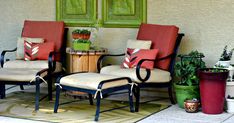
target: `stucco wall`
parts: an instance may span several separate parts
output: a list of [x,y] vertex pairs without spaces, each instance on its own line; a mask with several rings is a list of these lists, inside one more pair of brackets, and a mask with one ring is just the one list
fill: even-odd
[[[55,0],[0,0],[0,52],[5,49],[12,49],[16,47],[17,36],[18,37],[20,37],[23,24],[24,20],[55,20],[55,11],[56,7],[55,4]],[[10,54],[10,58],[14,58],[14,54]]]
[[[230,47],[234,47],[234,28],[233,24],[234,20],[234,0],[148,0],[148,23],[167,24],[177,25],[180,29],[180,31],[186,35],[183,40],[180,49],[180,53],[184,53],[188,52],[193,49],[197,49],[205,54],[206,57],[205,60],[209,65],[213,65],[218,59],[221,53],[223,48],[226,44]],[[55,20],[55,0],[0,0],[0,52],[4,49],[9,49],[16,46],[16,40],[20,35],[23,22],[25,19],[42,20]],[[99,30],[98,40],[98,44],[104,47],[108,47],[110,52],[113,53],[124,52],[125,46],[127,39],[133,39],[136,37],[137,29],[131,28],[103,28]],[[71,28],[70,33],[73,29],[75,28]],[[234,64],[234,59],[232,61]],[[11,57],[13,58],[13,54]]]

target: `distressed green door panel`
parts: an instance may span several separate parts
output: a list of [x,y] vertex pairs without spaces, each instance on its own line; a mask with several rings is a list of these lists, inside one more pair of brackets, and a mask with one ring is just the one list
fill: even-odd
[[97,19],[96,12],[96,4],[97,6],[96,0],[56,0],[56,20],[60,21],[64,21],[67,26],[88,26],[95,23]]
[[114,0],[112,5],[113,7],[112,6],[113,10],[113,15],[134,15],[135,13],[135,0]]
[[146,12],[147,14],[146,7],[146,0],[102,0],[102,6],[103,4],[102,10],[103,26],[106,27],[139,27],[140,24],[146,22]]
[[86,9],[86,5],[87,1],[85,0],[67,0],[62,2],[65,2],[62,4],[65,4],[65,7],[63,7],[64,11],[63,11],[66,16],[66,14],[69,15],[83,15],[87,13]]

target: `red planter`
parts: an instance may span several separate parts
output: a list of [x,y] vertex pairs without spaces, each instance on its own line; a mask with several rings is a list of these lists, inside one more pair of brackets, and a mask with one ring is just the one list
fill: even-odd
[[199,70],[200,88],[201,103],[202,107],[202,112],[208,114],[219,114],[223,112],[225,97],[226,81],[228,77],[228,70],[222,69],[225,71],[223,72],[210,72],[207,70],[211,69],[215,69],[213,68],[204,68],[206,69],[201,69]]

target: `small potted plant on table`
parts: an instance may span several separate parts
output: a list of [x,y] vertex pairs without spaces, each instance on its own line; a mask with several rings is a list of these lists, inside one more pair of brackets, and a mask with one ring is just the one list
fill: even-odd
[[199,91],[199,82],[197,74],[197,70],[200,68],[204,68],[205,66],[205,62],[201,59],[205,56],[203,54],[198,52],[199,51],[193,51],[188,54],[184,55],[179,55],[178,58],[179,56],[181,60],[175,63],[175,76],[181,79],[174,84],[174,88],[175,88],[177,102],[180,108],[184,108],[184,101],[187,99],[191,99],[195,98],[198,99],[200,98]]
[[72,31],[72,35],[73,39],[82,39],[83,37],[82,33],[81,35],[81,30],[80,29],[76,29]]
[[74,39],[73,42],[73,49],[75,50],[86,51],[90,49],[91,41],[90,40],[80,39]]
[[90,38],[91,32],[85,29],[80,32],[83,34],[83,39],[89,40],[88,39]]
[[89,30],[85,29],[74,29],[76,30],[72,31],[72,35],[73,39],[84,39],[88,40],[90,38],[91,32]]

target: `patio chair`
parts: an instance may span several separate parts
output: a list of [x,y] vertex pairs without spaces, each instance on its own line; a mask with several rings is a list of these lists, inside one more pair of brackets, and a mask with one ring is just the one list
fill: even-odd
[[[35,110],[38,110],[39,108],[40,83],[47,81],[48,89],[48,99],[52,101],[52,76],[63,72],[62,67],[62,62],[64,62],[65,44],[65,36],[64,34],[65,30],[64,26],[64,22],[52,21],[35,21],[25,20],[24,25],[22,31],[21,38],[18,39],[17,44],[17,48],[10,50],[4,50],[1,54],[0,63],[1,61],[0,78],[0,93],[1,99],[5,98],[5,85],[8,84],[20,85],[20,86],[23,91],[23,85],[35,85],[36,87],[35,106]],[[9,52],[16,52],[16,59],[10,61],[5,59],[5,54]]]
[[[150,58],[141,59],[138,63],[135,68],[131,68],[129,69],[123,68],[119,65],[113,65],[105,66],[101,68],[102,62],[105,57],[110,56],[112,57],[123,56],[125,55],[125,53],[113,55],[111,54],[104,55],[99,58],[97,67],[100,74],[113,75],[121,77],[130,77],[133,82],[137,83],[137,87],[135,89],[134,93],[136,98],[136,102],[135,111],[139,111],[140,92],[140,88],[150,87],[151,89],[152,87],[159,88],[168,88],[168,92],[170,100],[172,104],[175,104],[172,94],[172,85],[174,66],[176,56],[181,40],[184,35],[185,34],[178,34],[179,27],[167,25],[145,24],[141,24],[141,25],[138,32],[137,39],[140,40],[151,40],[152,42],[151,49],[158,49],[158,54],[156,59],[148,59]],[[149,61],[154,62],[154,67],[152,70],[143,68],[141,68],[141,66],[145,61]]]

